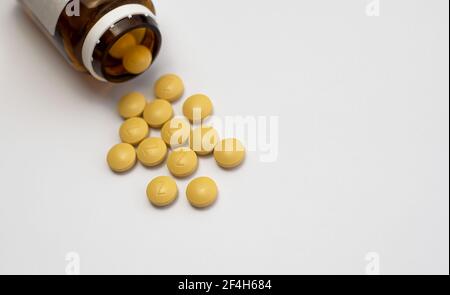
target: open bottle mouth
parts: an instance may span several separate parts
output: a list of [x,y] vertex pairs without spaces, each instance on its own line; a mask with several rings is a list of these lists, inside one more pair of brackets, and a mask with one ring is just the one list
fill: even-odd
[[123,82],[134,78],[141,74],[135,74],[131,73],[124,67],[122,58],[112,56],[111,51],[112,47],[127,34],[129,34],[135,38],[136,44],[148,48],[151,53],[152,59],[152,64],[159,53],[161,45],[161,34],[154,20],[148,17],[141,15],[136,15],[130,19],[128,18],[121,20],[113,27],[108,30],[102,37],[99,43],[94,50],[94,56],[93,66],[95,71],[105,78],[105,80],[112,82]]
[[[136,13],[125,16],[119,12],[111,11],[104,23],[103,27],[93,28],[86,38],[85,45],[83,48],[83,58],[84,64],[90,73],[99,80],[116,83],[125,82],[138,76],[147,70],[156,58],[160,51],[162,39],[158,26],[151,11],[140,5],[136,5]],[[143,47],[148,54],[148,63],[142,71],[134,72],[130,71],[125,65],[123,55],[114,54],[116,45],[121,42],[125,38],[132,38],[133,42],[133,47]],[[115,16],[118,20],[113,22]],[[125,50],[125,47],[120,50]]]

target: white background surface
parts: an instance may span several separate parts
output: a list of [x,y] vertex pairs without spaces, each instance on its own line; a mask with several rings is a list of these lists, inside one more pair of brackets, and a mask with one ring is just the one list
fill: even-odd
[[[449,274],[449,181],[448,0],[381,0],[381,16],[366,17],[365,8],[369,0],[301,0],[156,1],[161,27],[165,40],[161,55],[151,72],[133,82],[113,87],[96,82],[72,70],[35,26],[24,16],[14,0],[0,1],[0,84],[0,274],[65,274],[65,254],[75,250],[81,257],[81,274],[365,274],[367,252],[379,252],[381,274]],[[214,176],[220,188],[220,200],[210,210],[198,211],[189,206],[184,196],[186,181],[179,182],[180,198],[174,206],[160,211],[149,205],[145,195],[146,184],[154,177],[168,173],[165,167],[150,171],[139,166],[122,177],[111,173],[104,160],[108,149],[119,140],[117,134],[121,121],[115,110],[118,97],[130,90],[142,90],[151,100],[153,83],[158,76],[168,72],[177,72],[185,79],[188,94],[204,91],[214,99],[216,115],[280,116],[279,158],[275,163],[261,163],[257,152],[250,153],[244,167],[228,173],[216,167],[213,159],[204,159],[197,174]]]

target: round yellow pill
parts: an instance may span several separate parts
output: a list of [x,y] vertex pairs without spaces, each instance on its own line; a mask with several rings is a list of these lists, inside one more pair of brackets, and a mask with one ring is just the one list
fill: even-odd
[[240,165],[244,161],[245,157],[245,148],[239,140],[235,139],[224,139],[215,147],[214,152],[214,157],[219,166],[228,169],[234,168]]
[[192,122],[196,122],[201,121],[208,117],[212,114],[213,110],[213,106],[210,98],[205,95],[198,94],[190,97],[186,100],[183,106],[183,114]]
[[150,50],[146,46],[138,45],[128,50],[125,54],[122,62],[125,69],[129,73],[137,75],[142,73],[147,70],[150,66],[152,62],[152,54]]
[[191,131],[190,138],[190,148],[194,151],[200,156],[205,156],[211,154],[219,141],[219,137],[218,133],[214,128],[206,126],[202,126]]
[[205,208],[210,206],[216,201],[218,193],[218,189],[216,183],[211,179],[207,177],[201,177],[195,179],[190,182],[187,188],[186,193],[187,198],[191,205],[197,208]]
[[177,147],[185,144],[189,138],[191,129],[190,123],[186,119],[182,118],[175,118],[165,123],[161,130],[161,134],[162,138],[167,145],[173,147]]
[[117,59],[121,59],[125,56],[128,51],[137,45],[137,44],[136,40],[132,34],[128,33],[123,36],[117,41],[114,44],[109,51],[110,55]]
[[145,28],[139,28],[134,30],[133,31],[129,33],[131,33],[135,39],[137,43],[137,44],[141,44],[141,43],[145,37],[146,33],[147,33],[147,29]]
[[144,118],[147,123],[153,128],[160,128],[173,117],[174,112],[172,106],[168,101],[157,99],[149,103],[148,103],[144,111]]
[[120,128],[119,134],[122,142],[134,145],[137,145],[149,135],[149,127],[145,120],[141,118],[132,118],[125,121]]
[[168,159],[167,166],[169,170],[175,177],[182,178],[187,177],[193,174],[197,170],[198,166],[198,160],[197,156],[195,152],[188,148],[179,148],[174,151],[169,155]]
[[146,103],[146,98],[140,93],[136,92],[132,92],[122,97],[119,102],[118,107],[119,113],[123,118],[127,119],[140,116],[143,114],[147,101]]
[[155,84],[154,89],[155,94],[157,98],[166,100],[170,102],[174,102],[180,99],[184,92],[185,87],[183,82],[179,76],[173,74],[169,74],[161,77]]
[[138,147],[137,152],[137,156],[139,161],[145,166],[149,167],[153,167],[157,166],[162,163],[165,159],[167,154],[167,147],[163,140],[159,138],[148,138],[141,142]]
[[178,195],[178,189],[175,181],[171,177],[165,176],[161,176],[163,177],[158,177],[152,180],[149,184],[147,188],[147,196],[150,202],[155,206],[160,207],[164,207],[169,205],[173,203],[176,199]]
[[135,165],[136,161],[136,152],[133,146],[125,143],[120,143],[122,144],[115,145],[109,152],[107,156],[107,162],[110,168],[114,171],[120,173],[125,172],[131,169]]

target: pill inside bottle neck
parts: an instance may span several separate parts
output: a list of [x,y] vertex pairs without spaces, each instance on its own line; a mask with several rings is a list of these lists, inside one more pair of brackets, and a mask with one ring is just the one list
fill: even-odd
[[104,33],[94,51],[92,64],[95,72],[110,82],[122,82],[131,79],[144,72],[150,67],[154,59],[158,54],[160,49],[161,37],[158,30],[143,23],[125,31],[120,28],[125,25],[128,29],[130,19],[125,19],[114,26]]

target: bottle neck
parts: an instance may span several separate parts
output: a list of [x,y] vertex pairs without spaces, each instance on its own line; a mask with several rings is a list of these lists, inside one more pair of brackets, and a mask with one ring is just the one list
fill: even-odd
[[161,45],[161,34],[158,28],[153,12],[143,5],[137,4],[126,4],[118,7],[112,10],[99,19],[87,34],[82,47],[82,57],[83,65],[92,76],[101,81],[118,82],[123,82],[131,79],[137,76],[127,72],[123,67],[121,60],[114,59],[109,53],[110,48],[122,37],[133,30],[146,28],[146,32],[140,44],[147,47],[151,51],[154,59],[158,55]]

